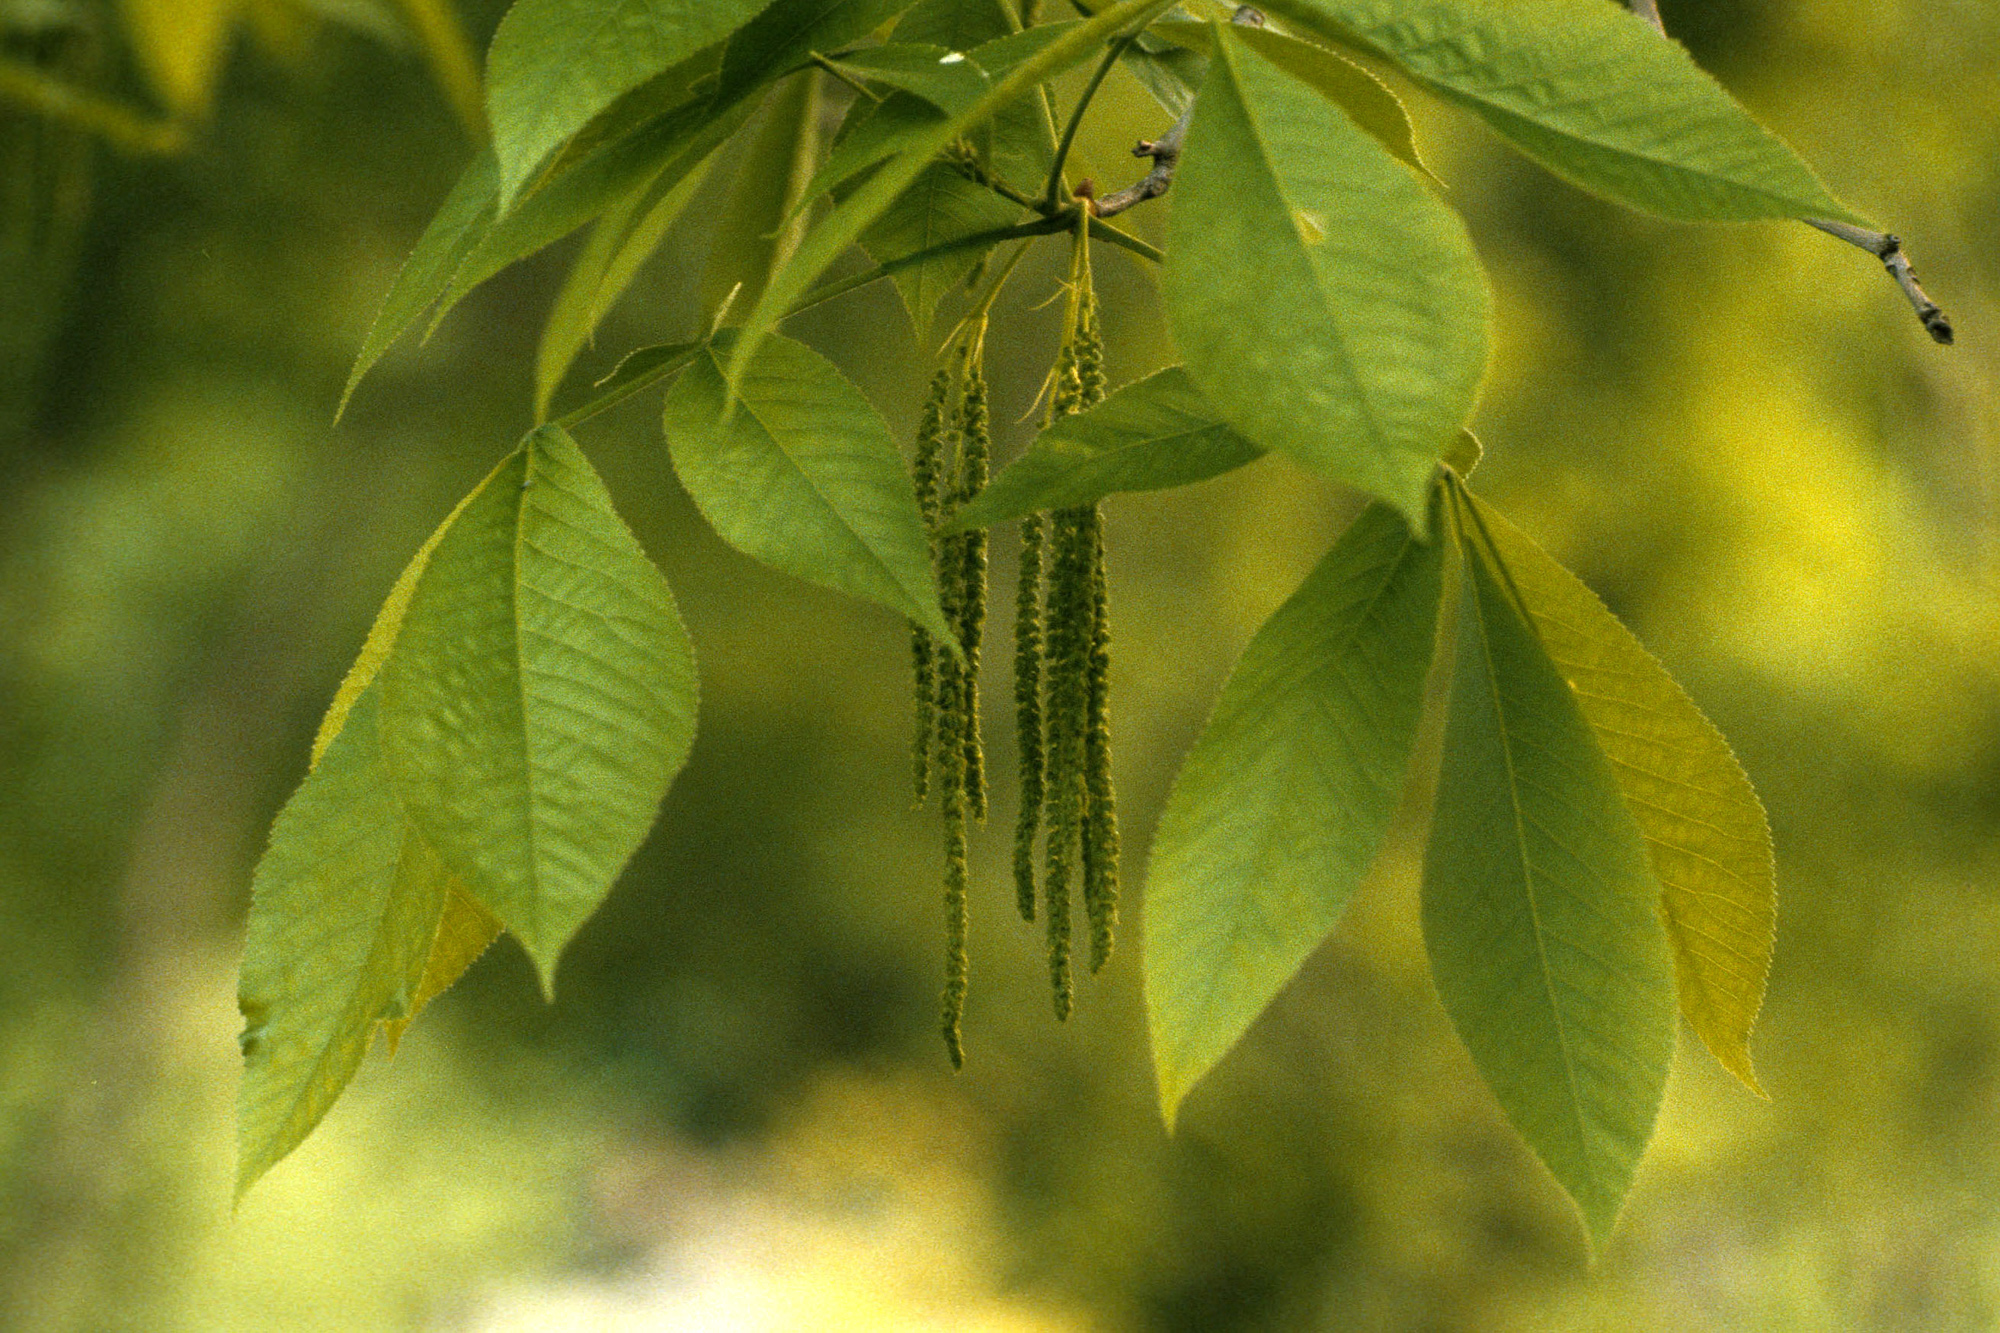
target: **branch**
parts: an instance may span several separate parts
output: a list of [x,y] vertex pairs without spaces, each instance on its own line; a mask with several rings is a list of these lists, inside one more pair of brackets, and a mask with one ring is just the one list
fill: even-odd
[[[1193,113],[1194,105],[1192,100],[1172,127],[1158,140],[1141,142],[1132,150],[1134,156],[1152,158],[1153,166],[1146,176],[1131,186],[1093,201],[1090,206],[1094,215],[1100,218],[1114,216],[1138,204],[1165,194],[1171,185],[1181,151],[1182,143]],[[1241,5],[1233,13],[1231,22],[1240,26],[1263,27],[1263,15],[1250,5]]]
[[[1951,345],[1954,340],[1953,329],[1945,313],[1926,294],[1917,279],[1910,261],[1902,251],[1900,239],[1896,236],[1829,219],[1803,218],[1804,223],[1865,250],[1879,259],[1909,301],[1932,340],[1941,345]],[[1655,0],[1629,0],[1629,8],[1666,36]]]
[[1879,233],[1838,221],[1819,219],[1803,219],[1807,224],[1868,251],[1879,259],[1911,304],[1923,325],[1933,340],[1943,346],[1954,342],[1953,329],[1945,313],[1926,294],[1918,281],[1910,261],[1902,251],[1900,239],[1893,234]]

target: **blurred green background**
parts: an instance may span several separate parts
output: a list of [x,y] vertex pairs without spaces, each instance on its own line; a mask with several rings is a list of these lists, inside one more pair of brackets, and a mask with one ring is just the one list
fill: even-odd
[[[934,1032],[942,949],[935,814],[909,810],[906,637],[885,615],[769,573],[721,547],[671,479],[650,395],[588,425],[582,441],[679,595],[703,664],[701,734],[650,841],[566,959],[550,1007],[512,944],[497,946],[233,1213],[234,971],[251,867],[333,689],[403,560],[528,424],[531,352],[566,250],[517,268],[472,297],[422,350],[393,354],[334,426],[337,391],[377,301],[471,148],[419,46],[365,0],[251,0],[184,152],[125,152],[0,103],[0,1136],[0,1327],[23,1330],[1064,1329],[1986,1329],[2000,1324],[2000,367],[2000,13],[1986,0],[1665,0],[1669,29],[1857,208],[1904,236],[1960,342],[1934,348],[1873,259],[1801,226],[1680,227],[1620,213],[1507,154],[1471,120],[1413,98],[1423,147],[1469,221],[1498,296],[1497,350],[1477,426],[1489,449],[1479,487],[1604,595],[1730,735],[1771,811],[1781,873],[1780,949],[1755,1049],[1769,1104],[1741,1090],[1685,1034],[1659,1131],[1613,1243],[1592,1272],[1568,1203],[1502,1123],[1430,990],[1414,913],[1421,820],[1408,818],[1344,924],[1164,1135],[1153,1102],[1136,959],[1144,905],[1131,889],[1121,950],[1063,1027],[1051,1021],[1037,933],[1011,918],[1007,737],[992,738],[1002,797],[978,842],[968,1069],[953,1077]],[[1237,652],[1353,514],[1351,498],[1272,460],[1202,487],[1110,505],[1118,762],[1133,887],[1164,790]],[[78,0],[0,0],[0,52],[142,108],[153,93],[119,37],[119,11]],[[923,378],[908,325],[886,286],[811,312],[789,328],[838,360],[900,428],[913,422]],[[690,333],[707,237],[699,205],[603,332],[587,373],[632,344]],[[1022,417],[1053,351],[1056,241],[1013,282],[993,347],[998,420]],[[1152,274],[1109,249],[1098,260],[1114,383],[1172,360]],[[1164,120],[1120,74],[1085,142],[1083,171],[1121,185],[1138,171],[1123,149]],[[469,0],[461,17],[481,50],[502,6]],[[989,716],[1010,696],[1004,652],[992,654]],[[1155,237],[1171,200],[1132,216]]]

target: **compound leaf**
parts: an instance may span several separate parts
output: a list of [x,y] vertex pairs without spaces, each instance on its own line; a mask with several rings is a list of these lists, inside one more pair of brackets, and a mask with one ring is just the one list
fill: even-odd
[[394,342],[423,316],[451,284],[454,272],[492,226],[498,194],[497,166],[490,148],[476,155],[432,219],[394,281],[364,340],[343,392],[337,414],[342,413],[360,381]]
[[768,0],[517,0],[497,28],[488,57],[489,118],[499,170],[499,208],[503,215],[536,171],[554,152],[620,96],[738,29],[764,7]]
[[270,843],[256,870],[239,990],[245,1067],[239,1093],[238,1196],[303,1140],[356,1073],[377,1020],[406,1015],[445,904],[449,876],[405,818],[381,758],[376,720],[380,691],[367,688],[354,700],[347,720],[275,821]]
[[[1356,63],[1323,47],[1266,28],[1232,27],[1232,36],[1342,109],[1390,153],[1413,168],[1430,174],[1418,155],[1411,123],[1400,99],[1376,77]],[[1178,21],[1159,25],[1157,29],[1197,50],[1206,52],[1210,39],[1211,25]]]
[[443,909],[429,950],[408,1001],[398,1016],[380,1018],[379,1026],[390,1052],[394,1053],[406,1028],[429,1003],[456,982],[502,932],[501,923],[454,879],[448,883]]
[[770,271],[795,248],[806,219],[793,213],[818,156],[821,101],[818,74],[805,74],[778,86],[767,99],[761,122],[737,168],[735,181],[716,228],[701,283],[701,308],[712,315],[728,300],[733,311],[747,311],[754,303]]
[[535,410],[538,422],[546,419],[552,398],[578,355],[590,343],[601,320],[629,286],[646,260],[652,256],[703,182],[715,159],[712,155],[677,180],[655,182],[645,193],[633,195],[603,214],[560,289],[537,346]]
[[1591,0],[1275,0],[1268,8],[1284,18],[1386,58],[1442,97],[1474,111],[1518,148],[1579,186],[1631,207],[1675,219],[1733,221],[1794,217],[1861,219],[1829,194],[1792,150],[1758,124],[1680,47],[1620,5]]
[[[949,242],[1007,226],[1018,218],[1021,209],[972,181],[954,167],[942,162],[929,165],[864,231],[859,241],[880,263],[912,255]],[[969,247],[897,270],[892,276],[920,341],[924,340],[939,300],[977,268],[989,251],[984,247]]]
[[1764,810],[1728,744],[1679,685],[1584,584],[1486,503],[1466,493],[1479,532],[1493,551],[1550,656],[1565,678],[1610,765],[1631,814],[1645,838],[1651,868],[1661,887],[1667,935],[1673,954],[1681,1013],[1719,1062],[1753,1090],[1759,1091],[1746,1044],[1761,1004],[1773,953],[1776,904],[1774,859]]

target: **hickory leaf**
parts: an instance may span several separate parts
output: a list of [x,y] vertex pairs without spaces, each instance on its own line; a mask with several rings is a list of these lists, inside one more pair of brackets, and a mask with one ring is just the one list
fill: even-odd
[[501,923],[454,879],[447,886],[444,904],[428,951],[407,1002],[400,1012],[377,1021],[389,1051],[394,1054],[407,1027],[432,1000],[455,983],[502,932]]
[[911,0],[776,0],[730,38],[721,70],[718,98],[735,98],[808,62],[815,53],[829,53],[877,30],[907,8]]
[[981,44],[1019,30],[1019,21],[1010,0],[918,0],[899,19],[892,33],[893,41],[900,44],[927,44],[939,46],[949,51],[968,51]]
[[1146,889],[1145,973],[1153,1050],[1168,1125],[1187,1090],[1226,1053],[1332,928],[1380,847],[1400,795],[1421,712],[1440,602],[1443,542],[1420,542],[1391,506],[1371,505],[1253,639],[1219,697],[1214,713],[1174,782],[1153,845]]
[[820,354],[783,336],[768,339],[746,371],[736,403],[729,402],[722,369],[733,338],[726,333],[702,349],[668,395],[663,424],[675,471],[707,520],[729,545],[783,572],[881,604],[924,627],[943,642],[956,643],[939,607],[929,543],[909,474],[882,418],[854,385]]
[[983,68],[963,51],[924,44],[899,43],[847,53],[831,64],[856,77],[883,84],[918,97],[947,115],[959,114],[975,103],[991,86],[991,79]]
[[1180,367],[1170,367],[1120,389],[1089,410],[1057,420],[953,517],[948,532],[987,526],[1041,511],[1093,503],[1109,494],[1176,487],[1211,478],[1256,460],[1265,452],[1221,421]]
[[771,93],[747,150],[737,163],[735,180],[718,222],[701,282],[701,310],[713,314],[729,301],[732,312],[747,310],[755,301],[770,270],[795,248],[806,219],[794,212],[818,156],[821,101],[818,75],[806,74],[787,81]]
[[433,318],[433,327],[466,294],[502,269],[558,240],[641,193],[665,191],[703,169],[711,154],[748,118],[755,105],[744,101],[717,112],[702,99],[665,113],[580,158],[525,197],[518,208],[492,225],[465,256]]
[[489,53],[487,71],[489,116],[498,166],[499,211],[504,215],[536,171],[555,151],[620,96],[725,37],[751,19],[769,0],[517,0],[497,29]]
[[1189,376],[1220,415],[1246,437],[1316,471],[1388,500],[1419,526],[1437,460],[1468,416],[1485,362],[1487,294],[1463,224],[1353,121],[1258,56],[1231,28],[1217,26],[1209,68],[1176,177],[1163,284],[1167,309]]
[[614,512],[601,482],[566,434],[553,426],[536,429],[470,496],[417,579],[393,650],[381,670],[383,752],[405,811],[451,872],[526,947],[547,993],[560,950],[600,902],[647,830],[693,739],[696,685],[691,646],[664,581]]
[[[974,182],[950,164],[935,163],[925,169],[864,231],[859,241],[875,259],[886,262],[1009,225],[1020,215],[1021,209]],[[990,252],[987,248],[966,248],[898,270],[892,275],[920,341],[925,338],[938,303],[951,288],[964,280]]]
[[449,286],[458,267],[491,227],[497,200],[498,177],[495,160],[489,148],[474,158],[436,213],[398,273],[364,339],[344,389],[336,415],[343,413],[358,384],[393,343],[422,318]]
[[310,773],[279,815],[256,872],[239,988],[239,1005],[246,1022],[241,1041],[245,1064],[239,1097],[238,1196],[314,1129],[358,1068],[377,1020],[407,1016],[446,901],[450,876],[404,817],[382,760],[376,723],[379,690],[364,689]]
[[1673,969],[1645,845],[1606,760],[1568,685],[1503,587],[1504,575],[1476,543],[1465,541],[1444,753],[1423,877],[1422,921],[1435,984],[1448,1014],[1507,1117],[1577,1204],[1596,1245],[1608,1236],[1654,1125],[1674,1046]]
[[1773,950],[1776,907],[1773,855],[1764,810],[1725,740],[1675,681],[1587,587],[1496,511],[1468,492],[1465,497],[1479,535],[1527,612],[1549,656],[1567,680],[1644,837],[1653,873],[1661,887],[1668,943],[1672,947],[1681,1013],[1720,1063],[1753,1090],[1759,1090],[1746,1044],[1763,998]]
[[1379,54],[1444,98],[1476,113],[1520,150],[1581,187],[1633,208],[1676,219],[1732,221],[1813,216],[1864,222],[1827,192],[1794,152],[1758,124],[1680,47],[1622,6],[1590,0],[1272,0],[1270,12],[1339,41]]
[[676,180],[658,180],[644,193],[630,196],[599,219],[557,296],[537,347],[535,412],[538,422],[546,419],[552,397],[577,356],[590,342],[601,320],[629,286],[642,265],[650,258],[700,187],[715,159],[712,155]]

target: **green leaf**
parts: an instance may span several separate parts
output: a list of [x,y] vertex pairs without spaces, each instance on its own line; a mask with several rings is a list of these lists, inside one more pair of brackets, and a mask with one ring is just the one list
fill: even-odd
[[1214,36],[1214,52],[1177,175],[1163,280],[1167,309],[1190,376],[1216,410],[1245,436],[1326,475],[1388,500],[1420,527],[1437,459],[1469,414],[1484,364],[1487,293],[1462,222],[1350,120],[1255,54],[1226,26]]
[[239,1099],[237,1198],[310,1133],[357,1071],[378,1018],[405,1016],[443,912],[449,876],[405,818],[381,759],[376,721],[379,690],[364,690],[353,703],[350,716],[276,820],[268,848],[256,871],[239,990],[245,1064]]
[[1454,670],[1440,779],[1424,871],[1422,919],[1435,982],[1446,1011],[1511,1122],[1580,1207],[1593,1241],[1600,1245],[1609,1233],[1653,1128],[1674,1046],[1673,969],[1643,839],[1571,691],[1479,547],[1465,541]]
[[967,52],[980,45],[1018,30],[1018,20],[1007,0],[919,0],[899,20],[891,35],[896,43],[931,44],[952,51]]
[[443,908],[423,968],[400,1015],[377,1020],[390,1054],[394,1054],[407,1027],[433,999],[454,984],[503,931],[500,922],[455,880],[449,880]]
[[433,326],[470,291],[506,267],[556,241],[642,192],[668,190],[703,168],[712,153],[744,122],[755,107],[742,102],[718,114],[702,99],[659,116],[626,135],[601,146],[539,186],[515,210],[493,225],[461,263],[433,319]]
[[949,643],[957,642],[939,610],[928,539],[908,472],[884,421],[855,386],[818,353],[785,337],[770,338],[749,366],[734,404],[729,403],[721,359],[733,341],[727,333],[700,352],[667,397],[663,426],[677,474],[709,522],[729,545],[781,571],[888,607]]
[[[1232,27],[1232,35],[1272,63],[1345,111],[1352,120],[1399,160],[1428,175],[1432,174],[1421,160],[1414,139],[1414,131],[1400,99],[1376,77],[1356,63],[1320,46],[1264,28]],[[1159,25],[1157,29],[1202,51],[1207,51],[1212,28],[1207,24],[1177,22]]]
[[589,344],[601,319],[622,295],[700,187],[715,159],[712,155],[671,183],[657,180],[645,193],[632,195],[601,217],[557,296],[537,347],[535,412],[538,423],[546,419],[553,394],[584,347]]
[[543,426],[481,483],[436,547],[415,586],[394,648],[381,670],[383,751],[404,808],[447,867],[524,944],[548,992],[560,950],[600,902],[647,830],[693,739],[696,685],[691,647],[666,585],[613,510],[602,484],[566,433]]
[[497,28],[488,58],[489,117],[499,169],[499,206],[503,216],[535,172],[559,147],[620,96],[733,32],[753,17],[769,0],[517,0]]
[[771,282],[734,343],[726,379],[739,390],[763,341],[806,290],[952,141],[1062,71],[1082,61],[1103,40],[1170,4],[1172,0],[1119,0],[1093,18],[1076,24],[1033,29],[1006,40],[1013,50],[1033,50],[1000,76],[1001,63],[982,50],[980,64],[996,79],[989,91],[966,111],[936,124],[875,173],[814,229]]
[[1109,494],[1170,488],[1205,480],[1257,460],[1265,452],[1223,423],[1180,367],[1170,367],[1116,391],[1093,409],[1057,420],[954,517],[946,531],[970,530],[1046,510],[1093,503]]
[[[948,163],[933,163],[871,223],[859,241],[878,262],[887,262],[1010,224],[1020,216],[1021,209],[974,182]],[[986,248],[967,248],[899,270],[892,275],[920,342],[924,342],[937,305],[945,294],[971,274],[990,251]]]
[[1672,947],[1681,1013],[1721,1064],[1761,1096],[1746,1045],[1763,998],[1773,952],[1776,906],[1774,858],[1764,810],[1726,741],[1676,682],[1586,586],[1486,503],[1467,493],[1474,520],[1589,723],[1645,840],[1652,872],[1661,886],[1668,943]]
[[974,104],[991,87],[991,79],[974,58],[959,50],[925,44],[900,43],[848,53],[831,63],[845,73],[916,95],[947,115],[959,114]]
[[718,97],[735,98],[808,62],[812,54],[834,51],[884,26],[909,5],[910,0],[775,0],[730,39],[722,68]]
[[363,342],[342,395],[335,419],[343,412],[359,382],[394,342],[423,316],[445,291],[458,267],[491,226],[497,199],[498,182],[496,162],[489,148],[475,157],[440,207],[399,272]]
[[1401,791],[1417,730],[1440,604],[1443,543],[1418,541],[1396,511],[1379,503],[1367,509],[1300,587],[1257,633],[1220,696],[1213,717],[1176,778],[1160,821],[1147,880],[1146,987],[1162,1106],[1170,1127],[1182,1097],[1232,1046],[1334,925],[1382,843]]
[[[1193,102],[1206,73],[1206,57],[1198,52],[1155,37],[1151,32],[1143,35],[1121,55],[1121,62],[1169,115],[1178,119]],[[1207,25],[1194,25],[1205,31]]]
[[1823,217],[1865,222],[1830,195],[1790,149],[1753,120],[1683,49],[1621,6],[1592,0],[1272,0],[1270,12],[1332,38],[1381,55],[1438,94],[1478,114],[1519,149],[1581,187],[1633,208],[1675,219],[1737,221],[1791,217]]
[[877,104],[858,99],[841,128],[833,148],[802,195],[799,208],[921,140],[949,118],[930,103],[912,94],[896,91]]
[[728,300],[732,311],[746,311],[753,305],[772,269],[794,250],[804,229],[804,216],[794,214],[818,154],[820,106],[818,72],[792,78],[773,91],[750,146],[737,165],[735,185],[721,213],[701,283],[701,309],[712,316]]

